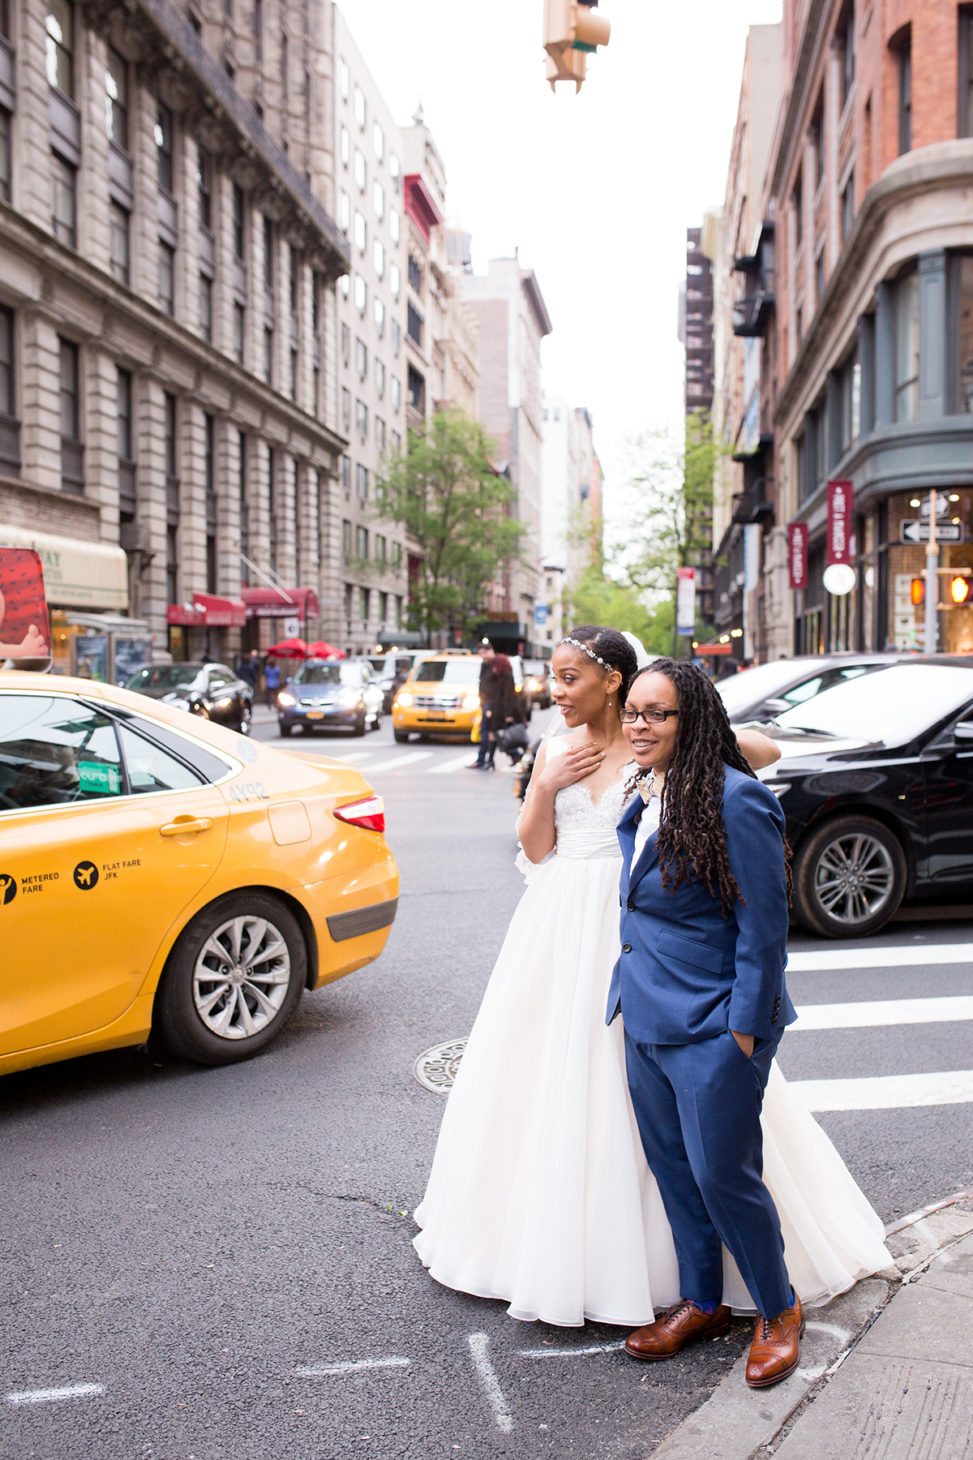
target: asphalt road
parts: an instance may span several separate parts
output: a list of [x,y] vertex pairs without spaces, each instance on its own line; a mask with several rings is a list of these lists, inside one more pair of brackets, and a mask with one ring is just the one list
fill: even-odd
[[[414,1258],[410,1213],[422,1194],[444,1098],[421,1088],[412,1075],[417,1056],[468,1030],[521,885],[512,864],[515,807],[509,775],[465,771],[463,746],[393,746],[388,725],[365,740],[314,740],[321,754],[351,755],[386,798],[390,838],[403,872],[401,905],[390,943],[380,963],[305,999],[287,1033],[258,1061],[210,1072],[132,1050],[80,1060],[8,1077],[1,1085],[0,1456],[3,1460],[418,1460],[418,1457],[642,1457],[704,1399],[749,1338],[742,1324],[728,1338],[661,1367],[634,1365],[613,1347],[622,1336],[616,1329],[550,1330],[507,1318],[502,1305],[459,1296],[434,1285]],[[973,1019],[959,1007],[934,1002],[973,996],[973,920],[958,916],[899,921],[876,939],[854,947],[841,968],[825,967],[832,945],[795,935],[790,988],[797,1004],[831,1026],[788,1035],[780,1060],[789,1079],[811,1082],[821,1120],[886,1221],[973,1183],[973,1101],[948,1097],[956,1073],[973,1069]],[[859,968],[859,950],[884,949],[877,967]],[[959,1016],[921,1023],[932,1011],[960,1009]],[[865,1002],[884,1023],[847,1006]]]

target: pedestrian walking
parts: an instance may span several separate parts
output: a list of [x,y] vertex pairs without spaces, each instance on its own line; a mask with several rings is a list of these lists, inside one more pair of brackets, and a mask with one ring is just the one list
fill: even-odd
[[276,705],[277,694],[280,688],[281,672],[278,663],[272,659],[268,659],[264,668],[264,690],[266,707],[273,709]]
[[480,770],[494,770],[497,731],[505,725],[512,725],[518,717],[517,699],[511,663],[506,655],[498,654],[488,639],[484,638],[478,647],[481,663],[479,690],[481,709],[480,738],[477,756],[469,767]]

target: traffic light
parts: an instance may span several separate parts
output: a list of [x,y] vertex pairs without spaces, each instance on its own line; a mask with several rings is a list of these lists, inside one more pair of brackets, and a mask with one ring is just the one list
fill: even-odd
[[925,595],[925,580],[920,576],[916,576],[911,579],[910,588],[910,601],[913,606],[919,606],[924,603]]
[[545,0],[545,21],[544,44],[547,55],[547,78],[554,91],[559,80],[574,81],[577,93],[585,78],[586,56],[607,43],[610,37],[610,21],[596,14],[597,0]]
[[970,595],[970,580],[968,576],[958,574],[951,579],[949,589],[951,603],[956,606],[964,605],[968,602]]

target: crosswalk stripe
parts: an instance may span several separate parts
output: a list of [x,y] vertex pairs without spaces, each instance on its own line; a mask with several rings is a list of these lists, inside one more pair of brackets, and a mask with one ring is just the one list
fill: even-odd
[[949,1022],[973,1020],[973,996],[964,995],[922,999],[884,1000],[801,1006],[798,1010],[798,1022],[790,1028],[794,1032],[805,1032],[819,1030]]
[[877,1110],[965,1103],[973,1102],[973,1070],[963,1070],[888,1076],[796,1081],[789,1082],[790,1088],[799,1094],[810,1110],[816,1113],[861,1110]]
[[862,946],[846,949],[821,948],[790,953],[788,957],[787,972],[827,971],[839,969],[856,969],[968,963],[973,965],[973,943],[948,943],[885,948]]
[[393,769],[399,769],[404,765],[429,758],[433,755],[433,751],[419,750],[401,753],[392,758],[369,765],[369,775]]
[[429,774],[449,774],[461,769],[470,764],[470,752],[465,752],[460,755],[443,762],[436,766],[429,769]]

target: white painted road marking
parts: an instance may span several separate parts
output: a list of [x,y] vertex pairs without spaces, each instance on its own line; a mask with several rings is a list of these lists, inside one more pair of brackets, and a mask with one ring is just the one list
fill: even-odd
[[341,1376],[363,1371],[405,1367],[410,1365],[411,1359],[401,1356],[388,1356],[390,1357],[339,1362],[326,1365],[295,1368],[292,1372],[295,1377],[314,1377]]
[[798,1023],[790,1027],[789,1032],[850,1028],[862,1028],[894,1025],[954,1022],[973,1019],[973,995],[920,999],[884,1000],[801,1006],[798,1010]]
[[461,755],[453,757],[428,770],[430,774],[447,774],[452,773],[467,766],[471,763],[471,756],[473,752],[473,747],[469,751],[464,751]]
[[889,1109],[973,1102],[973,1070],[962,1070],[889,1076],[795,1081],[788,1083],[813,1112]]
[[824,948],[789,953],[787,966],[788,972],[825,971],[840,969],[854,970],[872,968],[954,964],[968,964],[973,968],[973,944],[949,943],[886,948],[870,947],[857,947],[849,949]]
[[99,1384],[80,1384],[66,1387],[28,1390],[8,1393],[5,1397],[7,1403],[14,1406],[49,1403],[85,1397],[93,1397],[104,1393],[104,1386]]
[[369,765],[369,775],[393,769],[398,769],[407,764],[432,757],[433,752],[425,750],[416,750],[398,754],[392,758]]
[[489,1356],[489,1337],[483,1333],[468,1335],[468,1342],[474,1366],[498,1428],[505,1433],[510,1432],[513,1426],[513,1421],[495,1371]]

